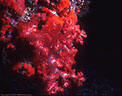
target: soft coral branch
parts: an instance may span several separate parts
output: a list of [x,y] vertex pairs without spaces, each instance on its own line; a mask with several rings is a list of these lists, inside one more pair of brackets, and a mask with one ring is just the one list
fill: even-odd
[[[3,21],[3,25],[0,32],[1,32],[0,38],[1,42],[3,42],[8,45],[7,46],[9,52],[10,49],[15,49],[11,52],[11,56],[14,51],[17,55],[16,54],[16,59],[18,59],[13,62],[13,71],[15,71],[28,77],[36,76],[44,82],[46,83],[45,90],[49,95],[64,91],[64,88],[67,88],[71,86],[71,80],[78,84],[78,86],[82,85],[85,80],[84,76],[83,78],[83,73],[81,72],[76,73],[75,69],[71,68],[76,62],[74,58],[78,50],[74,47],[74,42],[78,43],[83,44],[83,41],[87,36],[84,30],[80,30],[80,26],[76,24],[78,20],[74,10],[69,10],[70,6],[70,1],[68,0],[49,0],[45,3],[44,0],[40,1],[35,1],[35,6],[37,7],[27,8],[25,6],[25,0],[18,0],[15,2],[14,0],[10,0],[10,3],[7,2],[7,0],[3,1],[4,0],[0,0],[0,3],[7,7],[9,7],[19,14],[19,16],[17,20],[10,16],[7,17],[6,13],[8,13],[13,16],[9,11],[4,12],[1,20]],[[10,36],[5,34],[9,33],[7,32],[12,33]],[[15,35],[11,35],[15,33],[17,34]],[[42,6],[41,4],[46,4]],[[37,9],[39,10],[34,10]]]

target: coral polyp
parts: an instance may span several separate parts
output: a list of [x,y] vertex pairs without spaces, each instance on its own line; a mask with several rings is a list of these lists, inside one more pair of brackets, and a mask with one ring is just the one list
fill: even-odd
[[6,54],[9,56],[13,56],[15,57],[9,59],[11,67],[10,67],[13,71],[26,76],[30,78],[36,75],[41,80],[46,83],[45,90],[49,95],[64,91],[64,88],[67,88],[71,86],[71,81],[75,82],[78,86],[81,86],[85,80],[85,79],[82,72],[77,72],[76,74],[76,70],[71,67],[76,63],[76,62],[74,58],[78,50],[75,48],[74,43],[79,43],[83,46],[83,41],[87,36],[83,29],[81,30],[79,25],[76,24],[78,20],[77,17],[79,10],[83,5],[84,4],[84,0],[15,0],[10,0],[8,3],[8,0],[0,0],[0,4],[2,7],[0,15],[0,20],[2,23],[0,31],[0,42],[4,45],[2,46]]

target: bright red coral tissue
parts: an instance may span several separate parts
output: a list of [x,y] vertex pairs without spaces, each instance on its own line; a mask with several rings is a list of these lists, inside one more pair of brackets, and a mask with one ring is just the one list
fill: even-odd
[[[19,73],[24,75],[30,78],[36,75],[41,80],[46,83],[45,90],[49,95],[64,91],[64,88],[67,88],[71,86],[71,81],[74,81],[79,86],[81,86],[85,80],[85,79],[82,72],[80,72],[76,73],[76,70],[71,67],[76,63],[76,62],[74,58],[78,50],[74,47],[74,42],[79,43],[83,46],[83,41],[87,36],[84,30],[80,30],[80,25],[77,25],[77,15],[74,9],[71,9],[71,0],[36,0],[32,3],[31,0],[29,4],[25,4],[25,0],[8,0],[0,0],[0,5],[4,7],[4,11],[2,8],[2,13],[0,13],[0,19],[2,23],[2,26],[0,30],[0,41],[4,44],[6,52],[7,50],[8,54],[11,54],[16,53],[16,58],[10,60],[13,64],[12,66],[12,70]],[[60,84],[58,83],[61,82]]]

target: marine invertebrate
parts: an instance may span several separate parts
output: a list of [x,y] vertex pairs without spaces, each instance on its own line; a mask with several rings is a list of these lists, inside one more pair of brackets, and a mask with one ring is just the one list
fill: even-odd
[[[12,70],[19,73],[24,75],[30,78],[36,75],[44,82],[46,82],[46,85],[45,90],[49,95],[54,94],[58,92],[63,92],[65,88],[70,86],[70,80],[71,80],[78,84],[78,86],[82,85],[82,84],[85,80],[84,76],[83,78],[83,73],[81,72],[76,73],[76,70],[71,67],[76,63],[74,57],[78,50],[77,50],[73,44],[73,42],[77,42],[78,43],[83,44],[83,39],[87,37],[86,32],[85,34],[84,30],[80,30],[80,25],[77,25],[77,16],[78,12],[77,9],[81,7],[77,7],[76,9],[76,4],[73,4],[73,0],[29,0],[15,0],[10,0],[9,4],[6,0],[0,0],[0,5],[4,8],[0,14],[1,14],[0,21],[1,19],[2,25],[0,31],[0,41],[4,46],[6,53],[9,56],[13,56],[14,54],[14,58],[9,58],[11,67]],[[74,2],[76,2],[79,4],[80,1],[80,6],[83,6],[83,1],[78,0]],[[61,83],[59,85],[59,78]]]

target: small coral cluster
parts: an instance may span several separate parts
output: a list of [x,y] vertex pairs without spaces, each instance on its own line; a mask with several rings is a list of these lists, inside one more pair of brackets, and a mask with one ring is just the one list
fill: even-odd
[[75,0],[75,4],[73,0],[19,0],[8,0],[0,0],[0,4],[2,7],[0,15],[0,20],[2,24],[0,31],[0,42],[2,42],[6,51],[9,56],[15,56],[15,59],[11,58],[10,61],[12,64],[12,70],[19,73],[24,75],[30,78],[35,75],[39,78],[44,82],[46,82],[45,90],[49,95],[51,94],[55,94],[58,92],[63,92],[65,88],[70,87],[71,80],[78,84],[78,86],[82,85],[82,84],[85,80],[84,76],[83,78],[83,73],[81,72],[75,73],[76,70],[71,67],[76,63],[76,62],[74,58],[78,50],[74,47],[74,42],[79,43],[83,46],[83,39],[87,37],[87,36],[84,31],[85,30],[80,30],[80,25],[77,25],[77,16],[78,10],[74,7],[76,2],[81,6],[83,5],[83,1],[81,0]]

